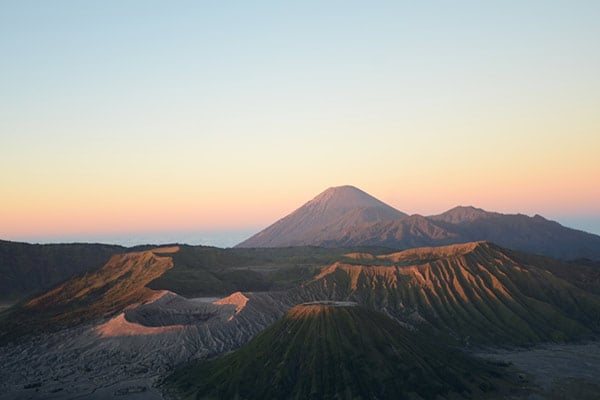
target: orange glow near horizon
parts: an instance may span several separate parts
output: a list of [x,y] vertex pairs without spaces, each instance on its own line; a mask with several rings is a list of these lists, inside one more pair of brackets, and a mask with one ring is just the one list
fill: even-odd
[[[134,2],[116,5],[97,2],[31,6],[6,1],[0,7],[10,24],[0,24],[0,199],[0,238],[195,230],[228,230],[266,227],[331,186],[351,184],[406,213],[437,214],[459,205],[470,205],[491,211],[545,215],[600,215],[600,56],[597,40],[600,35],[600,3],[502,6],[485,1],[468,7],[440,4],[434,9],[421,2],[390,2],[379,5],[287,2],[276,7],[210,6],[197,2],[184,8]],[[142,12],[145,18],[122,18]]]
[[[288,187],[281,191],[267,193],[261,190],[236,193],[231,189],[220,192],[180,190],[177,197],[168,193],[177,193],[178,188],[163,185],[161,189],[144,190],[136,187],[116,191],[97,196],[90,192],[83,192],[57,195],[32,192],[26,197],[5,200],[0,215],[3,237],[24,237],[32,235],[112,233],[241,229],[265,227],[299,207],[328,186],[313,189],[311,185]],[[342,182],[331,185],[352,184],[404,212],[428,215],[440,213],[458,205],[470,205],[488,210],[508,213],[543,214],[579,214],[584,213],[600,215],[600,187],[589,184],[581,175],[576,179],[556,174],[550,182],[529,177],[518,180],[513,177],[495,178],[495,184],[484,177],[472,176],[468,179],[450,178],[436,184],[430,184],[417,178],[403,179],[401,183],[378,187],[367,182],[363,185],[352,182]]]

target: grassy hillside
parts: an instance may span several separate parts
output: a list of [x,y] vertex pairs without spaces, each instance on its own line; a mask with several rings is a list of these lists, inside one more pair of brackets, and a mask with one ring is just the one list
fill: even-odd
[[187,398],[210,399],[435,399],[440,396],[477,398],[494,396],[500,373],[493,367],[436,344],[421,335],[407,330],[384,314],[355,306],[314,304],[297,306],[280,320],[260,334],[240,350],[213,361],[196,363],[179,369],[166,380],[166,387]]

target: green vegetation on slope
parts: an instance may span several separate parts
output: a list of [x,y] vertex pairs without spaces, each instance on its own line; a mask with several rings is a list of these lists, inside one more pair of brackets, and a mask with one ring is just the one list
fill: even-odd
[[439,396],[477,398],[483,394],[488,399],[495,391],[495,381],[501,377],[495,367],[465,356],[460,352],[441,347],[418,333],[409,331],[393,320],[381,313],[355,306],[315,305],[302,305],[294,308],[285,316],[239,350],[212,361],[200,362],[178,369],[166,381],[165,386],[186,398],[212,399],[435,399]]

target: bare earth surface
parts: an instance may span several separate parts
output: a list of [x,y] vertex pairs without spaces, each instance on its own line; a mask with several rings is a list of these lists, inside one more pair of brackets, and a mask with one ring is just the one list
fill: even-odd
[[[0,400],[19,399],[161,399],[161,394],[154,386],[158,378],[171,371],[174,367],[192,359],[201,358],[222,353],[245,343],[254,335],[277,319],[284,311],[266,295],[253,297],[259,305],[260,313],[244,294],[237,293],[214,302],[207,302],[202,299],[187,299],[170,292],[161,292],[147,303],[134,307],[99,325],[89,325],[34,337],[24,341],[0,347]],[[272,314],[265,314],[264,309],[273,309]]]
[[583,344],[557,344],[545,345],[526,350],[496,350],[489,352],[476,354],[481,357],[511,363],[514,368],[521,371],[524,385],[531,389],[530,395],[526,396],[527,400],[549,399],[572,399],[587,400],[600,399],[600,342],[590,342]]

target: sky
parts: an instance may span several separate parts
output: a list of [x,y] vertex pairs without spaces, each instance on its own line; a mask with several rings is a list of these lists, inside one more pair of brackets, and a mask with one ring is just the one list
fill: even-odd
[[183,237],[189,243],[231,245],[286,215],[330,186],[352,184],[406,213],[438,214],[457,205],[470,205],[505,213],[539,214],[576,228],[600,233],[600,3],[596,1],[300,1],[56,1],[0,0],[0,239],[43,242],[93,240],[133,244],[140,239],[164,242]]

